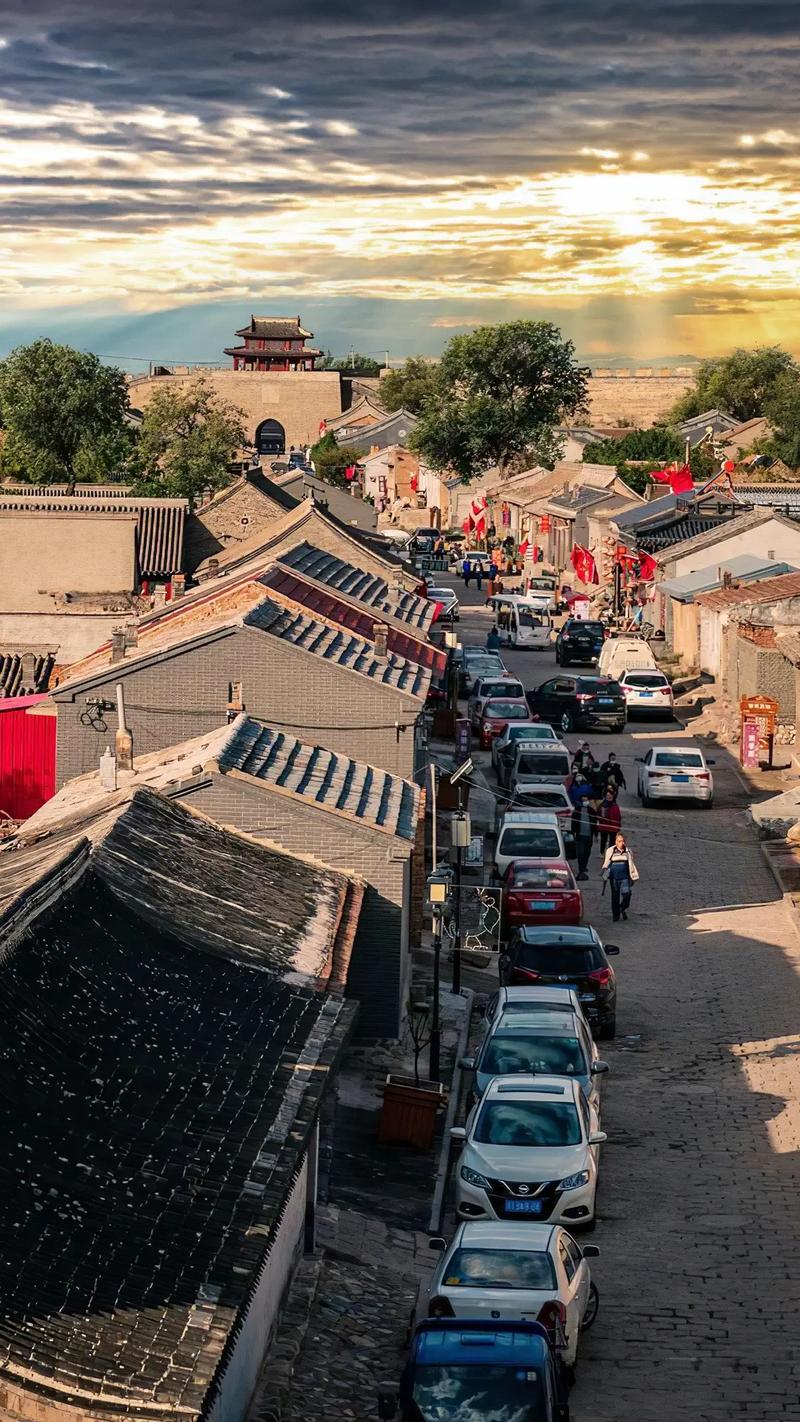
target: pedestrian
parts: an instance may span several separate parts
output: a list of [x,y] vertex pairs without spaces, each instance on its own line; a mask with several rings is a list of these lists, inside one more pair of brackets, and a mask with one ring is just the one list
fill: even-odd
[[504,590],[504,586],[501,578],[498,577],[495,584],[495,595],[499,596],[503,594]]
[[462,563],[462,573],[465,589],[469,587],[471,578],[473,574],[472,566],[469,557],[465,557]]
[[630,905],[632,892],[632,885],[638,881],[639,874],[623,834],[618,831],[613,844],[606,851],[603,862],[603,877],[610,884],[613,921],[618,921],[620,916],[627,921],[627,911]]
[[584,772],[591,768],[596,762],[588,742],[584,740],[575,752],[574,759]]
[[499,651],[501,646],[499,634],[497,626],[493,625],[486,638],[486,647],[487,651]]
[[574,808],[572,816],[572,831],[575,841],[578,872],[577,880],[588,880],[587,868],[591,854],[592,844],[598,828],[598,805],[590,789],[589,795],[582,798]]
[[610,752],[607,760],[600,768],[600,775],[601,787],[604,792],[607,786],[612,786],[618,794],[620,788],[627,788],[624,773],[616,758],[615,753]]
[[600,852],[604,855],[607,847],[614,842],[616,835],[621,829],[621,811],[613,787],[609,785],[600,804],[599,823]]
[[573,766],[571,780],[567,787],[569,798],[576,809],[583,800],[591,796],[592,788],[588,781],[579,768]]
[[477,588],[480,593],[481,590],[482,582],[484,575],[484,569],[482,564],[479,560],[474,569],[474,573],[476,580]]

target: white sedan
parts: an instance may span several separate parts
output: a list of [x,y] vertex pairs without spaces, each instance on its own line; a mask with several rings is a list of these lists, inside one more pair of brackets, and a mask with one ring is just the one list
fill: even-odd
[[625,698],[628,715],[632,712],[656,716],[660,719],[672,721],[674,712],[674,696],[669,680],[663,672],[637,668],[622,673],[618,678],[619,684]]
[[427,1297],[427,1317],[442,1318],[524,1320],[540,1321],[559,1340],[562,1361],[574,1368],[581,1331],[591,1326],[598,1312],[599,1296],[586,1259],[599,1256],[599,1248],[589,1244],[582,1249],[565,1229],[548,1224],[504,1224],[497,1222],[467,1222],[460,1224],[449,1247],[444,1240],[431,1240],[431,1248],[443,1250],[442,1258],[432,1278]]
[[691,799],[709,806],[713,803],[714,785],[713,776],[709,768],[715,761],[707,760],[701,748],[693,746],[666,745],[653,747],[639,760],[638,779],[638,793],[643,805],[662,799]]

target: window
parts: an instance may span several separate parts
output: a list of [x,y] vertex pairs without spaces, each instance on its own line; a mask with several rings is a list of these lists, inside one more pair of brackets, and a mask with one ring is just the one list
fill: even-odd
[[635,673],[626,673],[624,677],[624,683],[628,686],[646,688],[665,688],[669,686],[668,679],[663,674]]
[[511,1288],[524,1289],[550,1289],[556,1285],[554,1267],[549,1254],[520,1250],[463,1248],[457,1250],[448,1264],[443,1280],[445,1287]]
[[578,1038],[565,1035],[513,1034],[497,1031],[487,1042],[477,1067],[481,1073],[503,1076],[507,1075],[544,1073],[560,1076],[578,1076],[586,1073],[588,1067]]
[[[539,1370],[528,1366],[520,1368],[507,1365],[473,1364],[467,1366],[448,1363],[440,1366],[422,1365],[415,1369],[411,1415],[421,1422],[478,1422],[490,1416],[494,1422],[523,1422],[546,1415],[546,1384]],[[453,1342],[461,1344],[461,1334],[454,1333]]]
[[488,681],[483,683],[479,693],[486,697],[511,697],[518,698],[524,696],[524,689],[520,683],[512,681]]
[[702,754],[689,751],[676,751],[674,752],[657,752],[653,763],[659,767],[664,767],[682,768],[680,767],[703,769],[704,765]]
[[559,836],[555,830],[546,828],[520,827],[503,830],[497,851],[498,855],[508,858],[545,858],[552,859],[562,857],[562,849]]
[[572,1283],[576,1270],[576,1266],[571,1257],[566,1245],[565,1239],[562,1237],[559,1241],[558,1249],[560,1258],[564,1268],[568,1282]]
[[[518,758],[517,765],[517,775],[522,776],[551,776],[556,780],[569,774],[569,759],[567,755],[542,752],[521,752]],[[563,799],[559,799],[558,803],[563,806]]]
[[621,697],[622,693],[619,683],[613,680],[593,678],[581,678],[577,688],[579,691],[601,696]]
[[571,889],[571,875],[568,870],[564,870],[535,866],[537,867],[512,868],[508,881],[510,887],[537,890],[553,889],[560,891],[565,891]]
[[563,1241],[576,1270],[581,1264],[583,1256],[576,1242],[571,1237],[564,1237]]
[[558,678],[551,684],[553,692],[558,695],[572,694],[575,689],[575,683],[571,680],[567,678]]
[[518,701],[496,701],[492,700],[485,703],[483,713],[485,717],[497,719],[527,719],[529,714],[527,706]]
[[568,975],[577,977],[582,976],[595,969],[605,965],[602,950],[598,947],[589,946],[585,947],[571,946],[556,947],[547,945],[528,944],[520,939],[513,959],[519,966],[529,968],[550,976]]
[[506,734],[509,741],[524,740],[552,742],[556,740],[555,731],[549,726],[532,724],[525,726],[509,728]]
[[[556,791],[543,791],[533,787],[525,790],[525,804],[537,808],[541,808],[572,811],[572,807],[567,798],[563,795]],[[523,774],[527,772],[522,770]]]
[[562,1147],[581,1144],[581,1127],[574,1103],[527,1101],[504,1102],[493,1099],[483,1105],[476,1128],[474,1138],[477,1143],[529,1147]]

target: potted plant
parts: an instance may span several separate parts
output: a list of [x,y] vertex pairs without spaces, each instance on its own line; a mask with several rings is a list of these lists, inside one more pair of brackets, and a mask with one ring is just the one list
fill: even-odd
[[439,1083],[420,1078],[419,1062],[421,1054],[430,1041],[432,1021],[432,1004],[427,995],[423,998],[411,996],[408,1010],[408,1030],[413,1045],[414,1063],[414,1077],[391,1073],[386,1078],[378,1141],[385,1143],[405,1143],[426,1151],[431,1148],[435,1134],[436,1116],[444,1101],[444,1087]]

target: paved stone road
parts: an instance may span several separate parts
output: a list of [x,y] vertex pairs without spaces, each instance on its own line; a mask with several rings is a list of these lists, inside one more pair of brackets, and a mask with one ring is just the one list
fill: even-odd
[[[603,1251],[593,1271],[602,1293],[601,1314],[585,1345],[573,1398],[574,1422],[662,1422],[800,1419],[800,1009],[800,940],[744,818],[745,794],[725,752],[717,752],[715,805],[712,810],[660,808],[643,812],[632,794],[622,795],[623,822],[641,871],[630,920],[613,926],[613,940],[619,943],[619,1038],[603,1049],[613,1068],[606,1085],[599,1226],[593,1240]],[[667,731],[638,724],[623,736],[589,737],[595,748],[614,748],[635,791],[635,756]],[[600,898],[599,857],[596,853],[587,890],[587,918],[612,939],[609,897]],[[533,686],[551,674],[552,657],[511,652],[507,663]],[[486,613],[466,614],[461,629],[463,641],[484,639]],[[688,733],[674,729],[667,734],[686,743]]]

